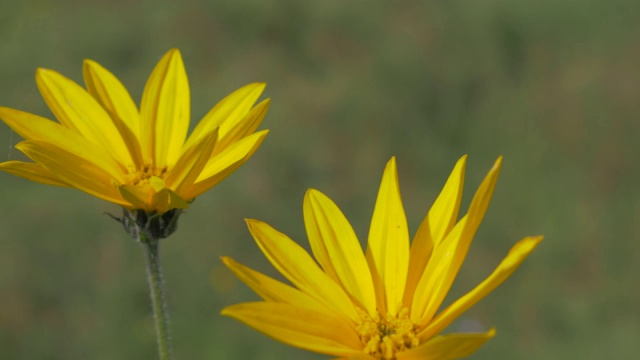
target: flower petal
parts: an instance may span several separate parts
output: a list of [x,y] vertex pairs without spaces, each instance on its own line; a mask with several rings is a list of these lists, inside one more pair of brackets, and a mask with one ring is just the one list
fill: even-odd
[[467,156],[466,155],[459,159],[441,192],[426,216],[420,225],[411,245],[408,276],[404,299],[404,304],[411,304],[416,287],[432,253],[434,247],[437,247],[444,238],[451,230],[456,222],[462,196],[462,191],[464,182],[465,170]]
[[121,182],[124,181],[125,172],[121,164],[116,161],[107,151],[99,147],[75,131],[50,120],[30,113],[8,108],[0,107],[0,116],[11,129],[27,140],[31,140],[44,141],[69,153],[74,154],[82,154],[82,157],[86,159],[110,174],[110,176]]
[[221,258],[225,265],[243,282],[248,286],[265,301],[283,303],[303,307],[320,312],[324,312],[331,316],[331,310],[307,294],[291,286],[249,268],[235,261],[231,258],[226,256]]
[[179,208],[183,209],[188,207],[188,203],[177,194],[166,186],[163,180],[155,176],[150,178],[149,183],[145,183],[138,185],[132,185],[116,186],[123,199],[127,200],[131,205],[132,209],[141,209],[149,213],[154,212],[161,214],[175,208]]
[[44,99],[61,124],[76,131],[90,141],[113,155],[124,167],[133,164],[133,160],[125,143],[114,123],[107,113],[91,95],[76,83],[52,70],[44,69],[38,69],[36,73],[36,82]]
[[205,137],[186,150],[180,157],[165,179],[168,188],[174,189],[176,193],[181,194],[187,189],[192,186],[204,168],[210,157],[218,139],[218,129],[214,129],[212,133]]
[[336,356],[348,356],[360,353],[362,345],[354,329],[347,326],[340,319],[326,314],[288,304],[269,302],[256,302],[239,304],[227,307],[222,310],[221,314],[234,318],[262,333],[286,344],[313,352]]
[[295,286],[302,291],[308,294],[319,302],[323,304],[355,322],[359,319],[351,301],[345,291],[319,268],[307,252],[284,234],[277,231],[267,224],[256,220],[246,219],[247,225],[256,242],[264,254],[276,269]]
[[342,286],[345,291],[362,307],[372,315],[376,313],[376,298],[370,271],[360,244],[353,229],[341,211],[333,201],[317,190],[311,189],[306,193],[303,205],[305,226],[311,247],[315,257],[326,273]]
[[412,306],[412,320],[421,319],[421,324],[425,324],[430,321],[440,306],[450,288],[465,257],[474,235],[487,209],[495,187],[503,158],[499,157],[477,190],[473,198],[467,215],[458,222],[439,247],[435,249],[417,287]]
[[189,146],[194,142],[217,127],[220,127],[219,137],[222,138],[226,137],[229,130],[235,127],[246,115],[260,96],[267,85],[264,83],[253,83],[244,86],[237,90],[227,96],[212,108],[197,125],[191,134],[185,146]]
[[183,195],[187,199],[192,199],[210,189],[228,176],[248,160],[256,151],[268,133],[268,130],[263,130],[247,137],[230,146],[222,152],[210,159],[207,163],[196,181]]
[[65,187],[71,187],[70,185],[56,177],[56,176],[39,164],[17,161],[7,161],[0,164],[0,170],[4,171],[13,175],[44,184]]
[[381,183],[371,223],[368,241],[367,258],[374,282],[378,299],[378,307],[382,313],[389,313],[395,315],[402,301],[408,271],[409,251],[409,238],[407,222],[403,207],[399,189],[395,157],[392,157],[385,169]]
[[495,289],[511,275],[521,264],[524,260],[536,247],[543,240],[542,236],[528,237],[520,241],[512,248],[508,254],[490,276],[468,293],[457,300],[436,316],[436,318],[422,331],[417,335],[422,339],[427,339],[442,331],[463,313]]
[[138,110],[128,91],[118,79],[113,74],[96,62],[91,60],[85,60],[83,64],[83,76],[88,91],[100,104],[108,113],[116,126],[135,163],[136,167],[141,167],[144,163],[142,156],[139,142],[140,132],[140,118]]
[[189,126],[190,112],[190,91],[186,73],[180,53],[177,49],[172,49],[163,56],[154,69],[148,80],[143,93],[141,104],[141,145],[145,158],[153,159],[156,167],[160,168],[166,165],[172,166],[180,156]]
[[214,155],[222,151],[232,144],[255,132],[258,127],[266,115],[270,104],[270,99],[267,99],[257,105],[237,123],[233,124],[233,127],[229,127],[227,122],[223,123],[219,128],[222,133],[223,130],[226,134],[219,141],[214,152]]
[[495,336],[496,332],[493,328],[485,333],[456,333],[439,336],[432,339],[426,343],[415,348],[404,352],[398,353],[397,360],[443,360],[456,359],[466,357],[474,353],[486,342]]
[[46,142],[35,140],[26,140],[15,146],[37,163],[53,174],[61,180],[78,189],[97,197],[119,205],[126,205],[126,202],[120,197],[118,192],[112,184],[112,178],[110,174],[106,172],[89,159],[68,152],[56,146]]

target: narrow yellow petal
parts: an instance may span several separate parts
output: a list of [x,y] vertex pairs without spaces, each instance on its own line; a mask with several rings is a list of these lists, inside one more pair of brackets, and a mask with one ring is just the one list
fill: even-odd
[[165,179],[168,188],[173,189],[176,193],[181,194],[187,189],[192,186],[202,171],[209,159],[218,139],[218,132],[216,128],[212,133],[207,136],[202,138],[182,154]]
[[301,247],[284,234],[277,231],[267,224],[256,220],[246,219],[247,225],[256,242],[267,258],[277,270],[295,286],[321,303],[355,322],[359,319],[356,311],[346,292],[320,269],[308,253]]
[[53,174],[61,180],[72,186],[89,194],[116,204],[123,205],[127,203],[120,197],[118,192],[112,185],[112,179],[111,175],[87,159],[66,151],[58,147],[42,141],[28,140],[17,144],[16,147],[37,163]]
[[118,79],[110,72],[99,64],[91,60],[85,60],[83,64],[83,76],[88,91],[100,104],[107,112],[110,116],[124,141],[137,167],[141,167],[144,163],[139,142],[140,122],[138,110],[128,91]]
[[298,348],[318,353],[336,356],[349,356],[361,353],[362,345],[356,333],[354,328],[348,327],[338,318],[304,308],[282,303],[266,302],[256,302],[239,304],[227,307],[222,310],[221,314],[234,318],[276,340]]
[[426,343],[415,348],[404,352],[398,353],[397,360],[443,360],[456,359],[466,357],[476,352],[482,345],[495,336],[496,332],[493,328],[485,333],[456,333],[439,336],[434,338]]
[[125,167],[134,163],[131,155],[115,124],[104,109],[100,105],[87,91],[71,80],[52,70],[38,69],[36,73],[36,82],[44,99],[61,124],[68,128],[73,129],[86,138],[109,153]]
[[[473,198],[467,215],[454,228],[446,238],[442,245],[438,247],[433,254],[417,287],[416,293],[422,292],[422,302],[426,299],[427,305],[421,304],[414,297],[413,306],[423,308],[424,312],[412,312],[412,318],[420,317],[423,323],[428,322],[439,308],[449,290],[466,255],[472,240],[482,220],[491,199],[501,167],[502,157],[499,157],[477,190]],[[422,286],[428,282],[429,286]],[[455,236],[450,236],[455,232]],[[449,242],[445,246],[444,242]]]
[[[378,300],[378,306],[383,313],[387,312],[395,315],[402,302],[408,270],[409,254],[409,238],[407,222],[401,199],[398,181],[395,156],[387,164],[382,179],[371,223],[368,241],[367,259],[372,270],[378,296],[384,293],[384,302]],[[381,284],[384,289],[379,289]]]
[[7,161],[0,164],[0,170],[4,171],[13,175],[44,184],[65,187],[70,187],[72,186],[61,180],[45,168],[38,164],[18,161]]
[[9,108],[0,107],[0,116],[10,128],[24,138],[28,140],[44,141],[69,153],[74,154],[82,154],[82,157],[88,160],[108,173],[118,181],[124,181],[125,171],[121,164],[114,159],[109,152],[98,146],[75,131],[48,119],[32,114]]
[[156,167],[171,166],[176,162],[181,153],[188,129],[190,116],[190,91],[186,73],[180,53],[177,49],[172,49],[163,56],[154,69],[148,80],[143,93],[141,104],[141,127],[140,131],[143,154],[148,158],[153,159]]
[[[442,290],[444,282],[450,269],[459,240],[467,222],[467,216],[464,216],[449,233],[445,239],[433,253],[425,270],[421,275],[420,280],[416,287],[412,303],[411,314],[411,319],[415,321],[428,322],[434,314],[430,313],[438,309],[447,290]],[[431,316],[424,315],[426,313],[431,314]]]
[[259,126],[266,115],[270,104],[270,99],[267,99],[257,105],[237,123],[235,123],[233,127],[226,126],[230,123],[225,122],[219,127],[220,131],[226,133],[219,141],[214,151],[214,155],[222,151],[232,144],[255,132],[258,126]]
[[188,199],[192,199],[210,189],[231,174],[249,159],[259,147],[268,133],[268,130],[263,130],[247,137],[232,145],[224,151],[209,160],[200,174],[195,184],[188,189],[183,194],[184,198]]
[[260,96],[267,85],[264,83],[253,83],[244,86],[227,96],[212,108],[197,125],[191,134],[185,146],[189,146],[194,142],[217,127],[221,127],[219,135],[221,139],[226,137],[230,129],[234,128],[236,124],[242,120],[249,111]]
[[235,261],[229,257],[222,257],[223,263],[243,282],[248,286],[265,301],[283,303],[307,308],[319,312],[323,312],[332,315],[331,310],[307,294],[295,288],[249,268]]
[[509,277],[521,264],[524,260],[536,247],[542,240],[542,236],[528,237],[520,241],[512,248],[508,254],[490,276],[471,291],[457,300],[440,313],[436,317],[423,331],[417,335],[422,339],[427,339],[441,332],[459,316],[491,292]]
[[434,247],[437,247],[444,238],[451,230],[456,222],[461,200],[464,181],[465,169],[467,156],[466,155],[458,160],[443,189],[426,216],[420,225],[411,245],[408,276],[404,299],[404,304],[411,304],[416,287],[432,253]]
[[360,244],[353,229],[344,215],[333,201],[317,190],[309,189],[305,196],[303,209],[305,225],[311,248],[316,258],[326,273],[342,286],[345,291],[363,308],[371,314],[376,314],[376,298],[370,271]]

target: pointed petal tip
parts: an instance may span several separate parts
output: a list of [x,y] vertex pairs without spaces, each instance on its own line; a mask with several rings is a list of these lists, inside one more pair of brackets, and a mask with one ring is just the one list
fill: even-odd
[[503,161],[503,157],[501,154],[496,160],[493,166],[493,168],[498,168],[498,170],[501,166]]
[[324,196],[324,194],[318,190],[313,188],[308,188],[305,194],[305,201],[313,199],[315,200],[318,196]]
[[531,252],[541,243],[545,236],[539,235],[535,236],[527,237],[519,241],[512,249],[516,249],[521,252],[525,253],[529,253]]
[[262,222],[256,219],[249,218],[245,218],[244,220],[246,224],[250,229],[254,226]]
[[487,337],[489,338],[493,338],[497,333],[497,331],[495,327],[492,327],[486,334]]
[[397,176],[397,163],[396,156],[392,156],[385,166],[384,173],[391,171]]
[[173,48],[169,50],[165,56],[166,56],[170,57],[170,62],[175,62],[182,63],[183,61],[181,53],[178,48]]
[[36,82],[42,81],[43,79],[43,77],[48,76],[51,72],[55,72],[54,71],[46,68],[38,67],[36,70],[35,74]]
[[229,309],[233,306],[226,306],[228,307],[224,307],[221,311],[220,309],[220,315],[227,316],[232,316],[230,315],[232,311]]
[[259,89],[260,93],[266,88],[267,84],[266,82],[256,82],[252,83],[254,85]]
[[84,59],[83,62],[83,67],[87,67],[96,65],[98,63],[93,60],[89,59]]

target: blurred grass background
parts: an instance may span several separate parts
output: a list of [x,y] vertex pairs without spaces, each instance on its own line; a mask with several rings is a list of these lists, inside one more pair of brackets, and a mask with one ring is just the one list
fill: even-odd
[[[248,217],[264,220],[306,246],[301,207],[304,191],[311,186],[324,192],[341,206],[361,239],[365,239],[382,170],[392,154],[398,157],[400,183],[410,226],[414,232],[460,155],[469,154],[464,208],[498,154],[506,156],[495,196],[448,301],[468,291],[492,270],[515,242],[526,235],[544,234],[547,238],[512,278],[448,329],[497,326],[498,334],[473,359],[630,359],[637,355],[640,336],[639,147],[637,139],[640,129],[640,4],[633,0],[345,1],[94,1],[35,0],[4,3],[0,18],[0,104],[51,117],[33,82],[36,67],[52,68],[81,83],[81,59],[93,58],[119,76],[138,103],[145,82],[157,60],[171,47],[181,48],[191,82],[193,125],[224,95],[249,82],[266,80],[273,105],[262,127],[272,131],[253,159],[219,186],[199,198],[180,220],[179,231],[163,243],[162,256],[169,294],[176,359],[320,359],[324,357],[285,347],[218,313],[224,305],[257,299],[221,265],[218,257],[225,254],[270,274],[275,274],[254,245],[242,219]],[[0,179],[0,351],[4,359],[154,359],[156,350],[141,248],[104,212],[119,214],[118,208],[79,192],[36,184],[2,173]],[[0,126],[0,160],[22,158],[13,146],[20,138],[4,125]]]

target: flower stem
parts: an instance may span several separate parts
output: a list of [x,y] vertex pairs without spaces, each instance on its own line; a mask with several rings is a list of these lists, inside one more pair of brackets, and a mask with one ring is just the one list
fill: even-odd
[[169,319],[164,288],[164,283],[161,270],[159,255],[158,239],[153,238],[141,231],[138,235],[138,239],[143,245],[145,249],[147,268],[147,274],[153,310],[158,348],[160,360],[168,360],[172,359],[171,352]]

